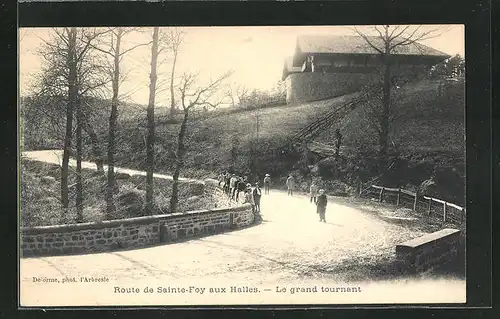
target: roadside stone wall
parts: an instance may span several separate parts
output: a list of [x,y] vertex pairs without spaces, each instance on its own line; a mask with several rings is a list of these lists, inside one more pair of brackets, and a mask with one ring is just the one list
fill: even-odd
[[254,220],[254,216],[250,205],[245,205],[237,208],[226,208],[216,209],[209,211],[194,211],[186,214],[172,215],[161,221],[161,242],[166,242],[196,236],[202,234],[213,234],[223,232],[232,229],[240,228],[248,226],[252,224]]
[[286,78],[286,104],[301,103],[326,99],[359,91],[364,85],[378,81],[378,76],[370,73],[334,73],[307,72],[291,74]]
[[207,235],[244,227],[252,225],[254,220],[250,205],[244,205],[235,207],[196,211],[174,214],[141,217],[92,223],[88,223],[27,228],[21,228],[21,257],[99,252],[118,249],[143,247],[189,237]]
[[443,230],[426,235],[417,238],[396,246],[396,255],[398,260],[402,262],[406,270],[413,273],[429,271],[435,268],[443,265],[456,259],[461,245],[464,245],[460,231],[456,229],[441,229]]

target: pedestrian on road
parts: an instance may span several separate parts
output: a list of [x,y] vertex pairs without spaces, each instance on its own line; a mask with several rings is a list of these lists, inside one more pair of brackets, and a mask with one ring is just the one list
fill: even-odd
[[224,190],[225,192],[229,197],[230,193],[230,182],[231,176],[228,171],[228,173],[226,173],[225,179]]
[[243,204],[248,203],[250,203],[252,207],[252,213],[255,214],[255,203],[253,197],[253,191],[250,183],[247,183],[246,186],[245,194],[245,198]]
[[224,179],[225,174],[221,172],[218,176],[217,178],[218,182],[218,183],[219,188],[224,182],[225,177]]
[[263,181],[264,181],[264,186],[265,194],[269,194],[270,186],[271,183],[270,174],[265,174],[265,177]]
[[317,193],[318,189],[316,184],[313,180],[310,186],[310,200],[311,204],[313,201],[315,205],[316,203],[317,197]]
[[286,185],[288,189],[288,196],[293,196],[293,192],[295,185],[295,181],[292,175],[289,175],[289,176],[286,181]]
[[248,179],[246,175],[244,178],[238,181],[236,193],[236,201],[240,200],[239,199],[239,196],[240,192],[244,192],[247,187]]
[[239,177],[234,174],[232,174],[230,181],[230,195],[231,199],[235,199],[237,184],[239,180]]
[[253,200],[255,204],[255,211],[258,216],[260,216],[260,204],[261,196],[262,196],[260,187],[258,181],[257,183],[256,181],[255,186],[252,192],[253,198]]
[[318,212],[320,218],[320,222],[324,222],[326,223],[325,217],[327,202],[327,198],[323,189],[320,189],[319,191],[319,195],[317,198],[316,204],[317,206],[317,214]]

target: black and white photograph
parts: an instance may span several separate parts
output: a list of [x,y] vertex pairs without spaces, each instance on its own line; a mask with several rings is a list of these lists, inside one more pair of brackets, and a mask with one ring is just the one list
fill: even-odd
[[78,306],[172,306],[253,305],[462,304],[466,303],[465,78],[465,26],[460,24],[426,25],[281,26],[19,27],[19,198],[20,307]]

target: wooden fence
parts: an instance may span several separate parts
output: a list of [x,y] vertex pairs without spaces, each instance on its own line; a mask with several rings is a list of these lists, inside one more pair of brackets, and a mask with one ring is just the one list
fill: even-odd
[[395,204],[398,207],[408,208],[430,218],[438,219],[442,221],[459,225],[465,221],[466,217],[466,212],[464,208],[455,204],[444,201],[436,198],[425,196],[399,188],[389,188],[375,185],[371,185],[370,187],[364,190],[360,191],[360,196],[378,199],[378,202],[383,202]]

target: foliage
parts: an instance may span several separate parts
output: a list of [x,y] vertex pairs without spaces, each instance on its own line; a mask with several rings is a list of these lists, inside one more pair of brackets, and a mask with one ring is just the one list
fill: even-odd
[[436,79],[442,79],[451,78],[460,79],[464,80],[465,72],[465,61],[463,57],[458,54],[438,64],[431,69],[430,74],[431,78]]

